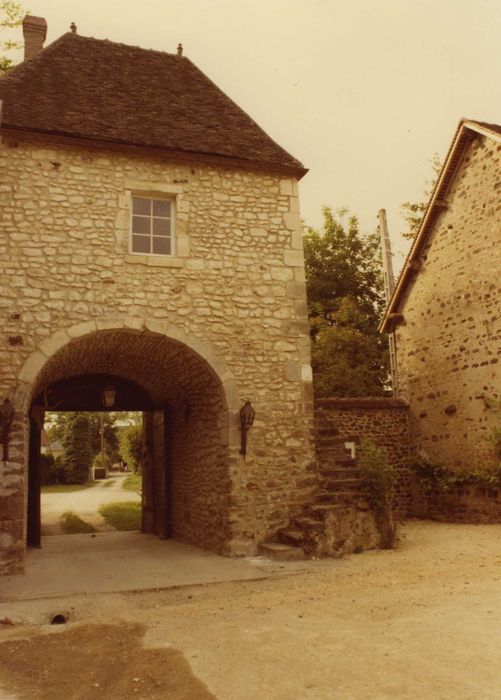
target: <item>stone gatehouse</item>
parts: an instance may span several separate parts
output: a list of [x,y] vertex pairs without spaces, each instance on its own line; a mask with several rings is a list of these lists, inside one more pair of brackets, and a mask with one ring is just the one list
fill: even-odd
[[[311,486],[306,477],[313,459],[311,369],[297,182],[306,172],[302,165],[282,149],[178,50],[174,55],[82,37],[72,31],[42,50],[46,27],[42,18],[25,18],[26,60],[0,80],[2,107],[0,158],[0,249],[2,336],[0,343],[0,398],[9,400],[14,412],[0,467],[0,571],[22,571],[27,544],[40,544],[40,495],[39,442],[44,410],[100,410],[99,392],[111,380],[117,389],[116,407],[146,412],[146,448],[143,493],[143,529],[163,537],[172,536],[229,555],[252,554],[261,542],[298,512]],[[240,453],[239,410],[248,399],[256,412],[245,459]]]

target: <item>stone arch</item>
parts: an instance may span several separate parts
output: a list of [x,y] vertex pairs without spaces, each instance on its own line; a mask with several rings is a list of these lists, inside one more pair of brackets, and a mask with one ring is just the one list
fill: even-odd
[[100,317],[93,320],[71,325],[58,330],[38,343],[35,350],[26,359],[18,375],[18,380],[11,399],[16,410],[28,411],[39,374],[48,361],[60,350],[69,343],[101,331],[113,331],[123,330],[133,332],[150,332],[186,346],[206,362],[220,382],[223,390],[227,408],[230,413],[238,410],[238,399],[235,380],[231,371],[226,364],[209,345],[195,336],[189,334],[179,327],[169,322],[133,317]]
[[[229,464],[239,450],[238,399],[234,378],[226,364],[208,344],[167,322],[115,317],[98,319],[60,329],[39,343],[22,367],[13,403],[18,411],[27,414],[35,404],[55,411],[57,403],[41,402],[42,397],[60,382],[83,376],[113,375],[136,383],[147,391],[153,403],[145,415],[146,444],[150,444],[149,479],[151,522],[143,530],[164,537],[171,534],[191,543],[219,552],[228,552],[232,534],[231,515],[233,486]],[[161,532],[157,515],[163,507],[169,522]],[[165,464],[164,476],[157,477],[158,464]],[[163,504],[155,498],[157,493],[166,494]],[[112,357],[112,365],[107,367],[106,356]],[[31,502],[37,497],[30,489]]]

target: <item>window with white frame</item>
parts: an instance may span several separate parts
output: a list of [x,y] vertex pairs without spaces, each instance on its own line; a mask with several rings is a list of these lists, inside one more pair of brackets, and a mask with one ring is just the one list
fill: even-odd
[[131,251],[131,252],[146,255],[174,255],[174,200],[166,198],[156,198],[132,195]]

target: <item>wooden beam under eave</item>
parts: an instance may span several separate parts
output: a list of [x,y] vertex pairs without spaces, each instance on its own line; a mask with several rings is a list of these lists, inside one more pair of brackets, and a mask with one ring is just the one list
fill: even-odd
[[421,259],[415,259],[414,260],[410,260],[407,266],[409,270],[413,272],[417,272],[421,269],[423,264]]
[[442,209],[448,209],[449,205],[447,201],[442,199],[437,199],[433,202],[433,206]]

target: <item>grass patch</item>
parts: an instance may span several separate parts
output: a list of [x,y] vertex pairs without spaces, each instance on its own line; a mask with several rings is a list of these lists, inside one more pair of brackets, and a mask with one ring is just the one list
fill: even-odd
[[91,533],[96,532],[96,528],[80,518],[80,517],[71,511],[67,511],[62,514],[60,521],[61,527],[66,534]]
[[41,493],[68,493],[82,490],[93,487],[97,483],[94,479],[83,484],[62,484],[46,485],[41,487]]
[[108,524],[118,530],[139,530],[141,521],[141,503],[137,502],[128,501],[124,502],[117,502],[100,505],[99,510],[100,514],[104,517]]
[[140,474],[129,474],[123,482],[122,487],[127,490],[132,490],[140,493],[142,488],[142,478]]
[[111,479],[113,480],[107,480],[107,481],[103,483],[103,488],[112,486],[115,482],[117,480]]

